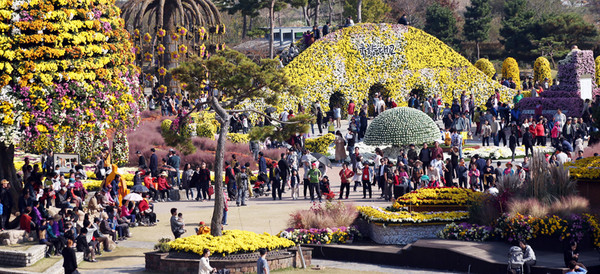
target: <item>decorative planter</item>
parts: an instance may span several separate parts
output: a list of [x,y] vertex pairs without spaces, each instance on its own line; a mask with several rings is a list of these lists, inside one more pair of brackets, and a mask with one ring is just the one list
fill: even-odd
[[[198,273],[198,269],[200,257],[198,254],[179,252],[164,253],[156,252],[145,252],[146,270],[153,272],[157,272],[187,274]],[[256,262],[259,256],[257,252],[254,253],[236,254],[223,257],[210,257],[210,265],[220,270],[224,268],[229,269],[231,273],[249,273],[256,272]],[[298,247],[293,247],[286,250],[275,250],[267,253],[267,259],[271,270],[281,269],[295,267],[302,267],[300,253]],[[302,254],[306,265],[310,265],[312,256],[312,248],[308,247],[302,247]]]
[[369,235],[373,241],[379,244],[391,244],[404,245],[415,242],[420,239],[437,238],[436,234],[445,227],[447,223],[443,222],[429,223],[420,223],[416,224],[412,223],[400,224],[391,224],[375,223],[370,223]]
[[416,212],[430,212],[451,211],[464,211],[468,210],[468,206],[464,205],[420,205],[416,206],[412,205],[407,206],[409,212],[415,211]]

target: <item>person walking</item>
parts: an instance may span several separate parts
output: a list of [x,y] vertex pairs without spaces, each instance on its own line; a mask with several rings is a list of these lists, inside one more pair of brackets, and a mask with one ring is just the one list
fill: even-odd
[[171,217],[170,222],[171,230],[176,240],[177,239],[181,236],[181,235],[185,233],[184,224],[184,223],[180,221],[177,215],[177,208],[171,208],[170,213],[171,211]]
[[249,179],[247,174],[246,171],[246,166],[242,164],[241,168],[241,172],[237,173],[236,176],[237,193],[236,202],[237,206],[245,206],[247,205],[245,200],[247,195]]
[[315,193],[317,197],[318,196],[320,203],[322,200],[320,190],[319,181],[320,181],[322,177],[322,173],[321,172],[317,167],[317,163],[312,163],[312,168],[308,172],[309,187],[311,202],[314,202],[315,197]]
[[348,199],[350,187],[350,180],[351,182],[353,175],[354,177],[354,172],[348,168],[348,164],[343,162],[342,169],[339,173],[341,180],[340,192],[339,199],[342,199],[344,189],[346,189],[346,192],[345,199]]
[[73,240],[68,238],[66,247],[62,250],[62,255],[64,260],[63,265],[65,274],[79,273],[77,270],[77,260],[75,251],[73,248]]
[[282,184],[280,176],[280,170],[277,164],[278,163],[272,162],[270,165],[270,170],[269,179],[271,183],[272,191],[272,197],[274,201],[278,197],[280,201],[283,198],[281,197],[282,191]]

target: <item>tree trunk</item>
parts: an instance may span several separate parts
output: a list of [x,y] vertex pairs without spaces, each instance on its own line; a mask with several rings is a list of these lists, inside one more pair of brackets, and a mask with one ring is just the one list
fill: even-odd
[[303,6],[302,9],[303,16],[305,23],[306,21],[306,26],[310,26],[310,19],[308,15],[307,6]]
[[223,165],[227,135],[230,123],[230,118],[228,114],[221,106],[216,97],[212,97],[212,104],[217,114],[221,119],[221,129],[220,131],[216,149],[214,170],[215,178],[214,192],[215,196],[215,203],[211,223],[211,236],[221,236],[223,227],[222,222],[224,206],[223,175]]
[[477,60],[481,59],[480,58],[480,45],[479,41],[476,41],[477,56]]
[[315,11],[314,22],[313,26],[318,26],[319,22],[319,10],[320,8],[321,0],[316,0]]
[[243,15],[243,25],[241,37],[243,39],[245,39],[247,34],[247,15]]
[[333,20],[333,0],[328,0],[328,5],[329,9],[328,16],[328,22],[332,22]]
[[270,29],[269,40],[269,55],[270,59],[274,59],[274,10],[275,0],[271,0],[269,8],[269,25]]
[[362,21],[362,0],[358,0],[357,5],[357,18],[356,23],[361,23]]
[[[22,189],[21,181],[18,180],[16,172],[14,165],[14,145],[7,146],[0,142],[0,180],[5,179],[10,183],[12,196],[13,196],[13,201],[18,201],[18,193],[20,193]],[[16,209],[16,205],[12,208]]]

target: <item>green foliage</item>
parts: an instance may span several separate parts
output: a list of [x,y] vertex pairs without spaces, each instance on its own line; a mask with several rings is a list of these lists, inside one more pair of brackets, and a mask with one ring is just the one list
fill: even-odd
[[526,0],[507,0],[504,5],[504,16],[501,24],[500,35],[504,38],[499,41],[505,46],[505,50],[508,55],[517,56],[515,55],[527,54],[533,47],[531,41],[532,36],[531,32],[535,22],[534,17],[534,12],[528,9]]
[[250,131],[249,136],[249,140],[259,140],[264,141],[267,137],[272,140],[283,141],[287,141],[294,135],[298,133],[307,133],[309,129],[309,123],[315,118],[311,115],[305,114],[300,114],[288,120],[288,123],[283,124],[278,126],[273,126],[255,127]]
[[426,22],[424,30],[428,33],[436,37],[448,45],[456,47],[457,43],[457,39],[458,29],[456,23],[456,19],[453,12],[450,8],[443,6],[436,2],[428,7],[426,13]]
[[465,19],[465,23],[464,27],[463,32],[467,40],[475,41],[479,42],[487,39],[490,27],[490,23],[492,19],[491,14],[491,8],[489,0],[471,0],[471,6],[466,7],[466,11],[464,15]]
[[172,240],[168,238],[161,238],[157,244],[155,244],[154,249],[159,251],[165,253],[169,252],[171,249],[169,242]]
[[287,92],[296,93],[297,89],[290,85],[287,77],[279,67],[279,61],[272,59],[263,59],[256,63],[241,53],[234,50],[226,49],[216,53],[206,60],[198,57],[194,57],[189,61],[181,63],[180,66],[172,70],[172,74],[180,81],[188,84],[185,90],[189,92],[191,97],[198,96],[203,92],[203,88],[206,81],[211,82],[211,87],[215,88],[226,95],[226,99],[220,102],[222,106],[226,109],[232,108],[247,99],[261,98],[268,104],[275,105],[278,101],[278,92]]
[[247,35],[252,38],[261,38],[265,37],[265,36],[268,32],[267,30],[260,28],[256,27],[248,31]]
[[[390,7],[385,1],[381,0],[362,0],[362,6],[361,10],[362,20],[363,23],[379,23],[383,22],[387,13],[391,11]],[[345,0],[343,13],[344,17],[352,16],[353,18],[357,18],[357,8],[358,0]]]
[[305,148],[311,152],[315,152],[319,153],[324,154],[326,153],[328,148],[335,140],[335,135],[329,133],[325,135],[317,138],[313,138],[307,139],[305,141]]
[[570,50],[572,46],[586,42],[596,40],[598,33],[594,25],[585,22],[581,14],[570,12],[572,13],[550,14],[542,15],[540,19],[535,22],[532,29],[532,33],[533,37],[531,43],[537,47],[533,52],[541,55],[560,58],[564,57]]

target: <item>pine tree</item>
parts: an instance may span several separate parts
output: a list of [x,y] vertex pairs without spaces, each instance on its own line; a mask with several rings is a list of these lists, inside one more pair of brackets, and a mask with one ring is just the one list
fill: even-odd
[[452,47],[456,47],[456,37],[458,30],[456,23],[456,19],[453,12],[450,8],[441,6],[440,4],[436,2],[427,8],[426,15],[426,22],[424,30],[428,33],[436,37],[445,43]]
[[489,28],[490,30],[491,14],[491,8],[489,0],[471,0],[471,5],[467,7],[464,16],[465,17],[464,34],[467,40],[475,41],[476,45],[477,53],[477,58],[480,59],[480,43],[488,38]]
[[507,54],[516,57],[520,55],[528,53],[532,49],[531,36],[531,30],[535,22],[534,18],[534,12],[528,9],[526,0],[506,0],[504,7],[504,16],[502,22],[502,26],[500,30],[500,35],[504,38],[499,41],[505,46],[505,50]]

